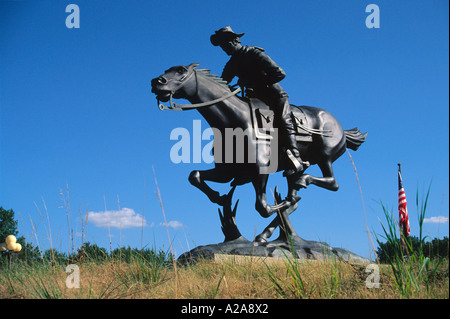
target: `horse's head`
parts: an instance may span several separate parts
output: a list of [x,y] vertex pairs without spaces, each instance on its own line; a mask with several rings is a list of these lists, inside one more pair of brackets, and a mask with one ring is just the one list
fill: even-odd
[[163,102],[167,102],[172,95],[175,98],[185,98],[186,92],[186,85],[188,81],[191,77],[194,72],[194,69],[200,64],[194,63],[187,66],[175,66],[167,70],[166,70],[164,74],[156,78],[151,81],[152,92],[156,94],[158,100]]

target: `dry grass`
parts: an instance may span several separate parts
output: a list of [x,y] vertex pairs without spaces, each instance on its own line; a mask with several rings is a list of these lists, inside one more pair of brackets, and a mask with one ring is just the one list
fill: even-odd
[[[89,263],[80,265],[80,288],[66,288],[67,275],[63,266],[23,266],[17,265],[9,271],[3,271],[0,275],[0,298],[13,298],[100,299],[144,298],[149,299],[215,299],[260,299],[286,298],[357,299],[382,299],[403,298],[394,281],[390,267],[382,265],[380,271],[380,287],[370,289],[366,287],[367,274],[363,265],[353,265],[339,261],[307,261],[295,263],[295,267],[301,275],[302,291],[291,288],[298,287],[289,264],[270,264],[249,262],[245,263],[201,261],[194,265],[178,267],[176,271],[171,267],[154,270],[146,264],[137,261],[129,263],[110,261],[103,263]],[[432,284],[413,292],[411,298],[449,299],[448,270],[448,262],[442,266],[438,276]]]
[[[417,264],[405,263],[403,259],[398,262],[409,265],[409,273],[417,284],[408,288],[407,295],[401,287],[401,283],[396,283],[395,268],[391,265],[378,265],[380,277],[378,288],[367,288],[366,280],[370,273],[366,271],[366,265],[357,265],[337,260],[318,261],[286,259],[282,262],[274,263],[256,262],[251,259],[237,262],[233,260],[218,261],[204,260],[191,265],[178,265],[169,258],[139,258],[135,256],[128,261],[116,260],[111,256],[103,261],[84,261],[79,264],[80,288],[68,288],[65,283],[68,276],[65,266],[55,262],[55,257],[51,248],[53,262],[47,263],[43,261],[29,264],[15,263],[11,270],[0,266],[0,298],[31,299],[196,299],[290,299],[297,298],[320,299],[395,299],[408,298],[449,299],[449,263],[447,258],[441,263],[432,262],[438,268],[429,275],[423,276],[424,267],[416,270]],[[155,176],[157,194],[165,221],[165,215],[161,197]],[[44,202],[48,225],[47,236],[52,247],[50,224],[48,220],[48,213]],[[72,237],[68,239],[68,251],[73,250]],[[68,195],[65,208],[70,211]],[[68,218],[68,227],[71,234],[70,222]],[[33,226],[33,233],[37,236]],[[44,225],[44,219],[40,213]]]

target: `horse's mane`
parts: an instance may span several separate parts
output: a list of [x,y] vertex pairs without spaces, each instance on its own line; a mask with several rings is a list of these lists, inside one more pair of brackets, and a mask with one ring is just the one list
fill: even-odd
[[206,78],[219,85],[228,90],[230,90],[230,87],[229,87],[227,82],[220,77],[216,75],[210,73],[210,70],[206,69],[195,69],[196,72],[198,76],[202,76]]

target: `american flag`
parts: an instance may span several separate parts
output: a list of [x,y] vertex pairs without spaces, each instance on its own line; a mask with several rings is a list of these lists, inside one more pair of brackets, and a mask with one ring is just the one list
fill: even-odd
[[398,200],[399,220],[399,224],[402,231],[405,236],[409,236],[410,234],[410,229],[409,218],[407,208],[407,202],[405,192],[403,187],[402,180],[400,164],[397,165],[399,165],[398,176],[398,186],[399,190],[398,195]]

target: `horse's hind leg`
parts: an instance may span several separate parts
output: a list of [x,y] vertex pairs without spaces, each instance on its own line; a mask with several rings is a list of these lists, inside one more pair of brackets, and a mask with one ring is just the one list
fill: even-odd
[[208,186],[205,181],[211,181],[221,183],[228,183],[234,178],[224,170],[213,169],[202,171],[195,170],[190,173],[189,178],[189,182],[200,190],[207,195],[211,202],[216,203],[222,206],[225,205],[226,195],[220,196],[219,192],[215,191]]
[[[299,179],[295,180],[294,177],[289,177],[288,182],[289,187],[288,194],[288,201],[290,197],[293,203],[297,203],[301,198],[295,194],[297,194],[296,188],[305,187],[310,184],[314,184],[327,189],[336,191],[339,187],[335,179],[332,167],[332,162],[328,160],[318,164],[324,177],[315,177],[307,174],[301,175]],[[257,242],[265,243],[270,238],[277,227],[284,223],[286,225],[282,225],[282,232],[279,239],[285,240],[286,233],[293,237],[297,236],[287,216],[294,211],[296,206],[288,210],[284,211],[277,215],[273,221],[264,229],[265,230],[254,239]]]
[[310,184],[313,184],[320,187],[333,191],[337,191],[339,187],[334,176],[332,165],[332,160],[325,160],[325,161],[318,163],[324,177],[317,177],[306,174],[301,175],[295,183],[296,189],[305,188]]

